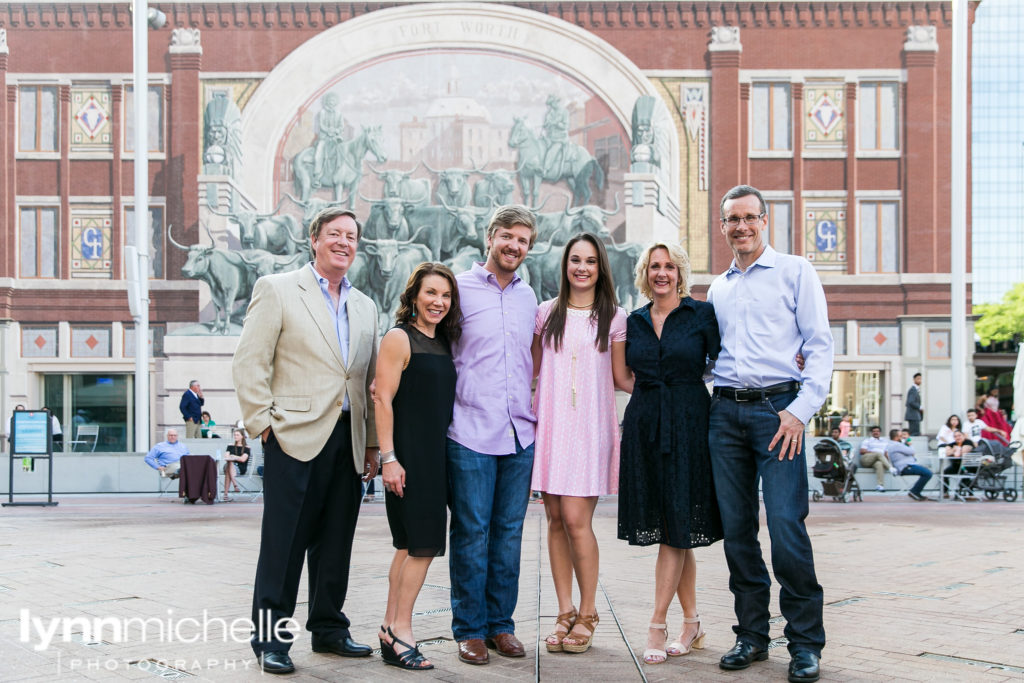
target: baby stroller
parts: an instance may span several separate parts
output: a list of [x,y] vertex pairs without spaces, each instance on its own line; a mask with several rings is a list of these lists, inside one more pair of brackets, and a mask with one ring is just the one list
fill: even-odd
[[961,478],[958,486],[961,497],[972,495],[976,491],[983,491],[986,498],[995,501],[1001,494],[1006,502],[1014,502],[1018,496],[1017,490],[1012,486],[1007,486],[1007,475],[1003,473],[1013,466],[1012,454],[1020,448],[1020,442],[1014,442],[1005,447],[995,440],[981,439],[977,448],[969,454],[977,458],[977,468],[972,477]]
[[814,446],[815,462],[813,469],[813,474],[815,478],[822,480],[822,491],[814,490],[811,496],[815,502],[822,500],[824,496],[831,496],[834,501],[847,502],[847,497],[856,502],[862,501],[861,489],[855,478],[856,468],[852,461],[852,457],[844,455],[843,451],[839,443],[830,438],[824,438]]

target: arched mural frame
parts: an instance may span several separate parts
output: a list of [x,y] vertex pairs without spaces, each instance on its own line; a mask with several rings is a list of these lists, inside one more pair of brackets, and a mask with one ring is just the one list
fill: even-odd
[[[308,99],[311,91],[319,89],[349,69],[370,59],[431,48],[465,48],[514,53],[520,59],[532,60],[571,75],[605,101],[624,129],[630,130],[632,106],[640,95],[660,96],[645,75],[626,56],[604,40],[568,22],[531,11],[510,6],[474,3],[434,3],[376,11],[337,25],[302,44],[277,65],[255,91],[242,113],[242,147],[241,188],[263,210],[273,209],[275,169],[275,151],[295,113]],[[675,129],[670,129],[670,188],[679,186],[679,143]]]

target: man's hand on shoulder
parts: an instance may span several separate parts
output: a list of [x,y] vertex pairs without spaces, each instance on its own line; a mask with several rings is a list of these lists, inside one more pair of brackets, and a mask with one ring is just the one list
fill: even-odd
[[781,439],[781,447],[778,458],[781,462],[785,458],[792,460],[800,451],[803,438],[805,425],[794,415],[786,410],[779,411],[780,424],[778,430],[769,445],[771,451]]

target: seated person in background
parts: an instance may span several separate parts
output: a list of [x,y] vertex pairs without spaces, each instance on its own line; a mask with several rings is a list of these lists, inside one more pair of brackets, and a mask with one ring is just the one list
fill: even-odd
[[1009,444],[1009,436],[1012,429],[1000,412],[986,408],[980,414],[980,419],[985,425],[982,431],[982,437],[994,440],[1005,446]]
[[[940,446],[944,446],[953,443],[955,431],[965,429],[957,415],[955,414],[949,416],[946,422],[940,429],[936,437]],[[980,435],[980,426],[979,433]]]
[[216,426],[216,424],[213,420],[209,412],[203,411],[201,414],[200,426],[201,438],[220,438],[212,432],[212,427]]
[[889,433],[890,440],[886,446],[886,451],[898,475],[918,475],[919,478],[908,493],[909,497],[917,501],[929,500],[921,493],[933,474],[929,469],[917,463],[913,449],[900,441],[900,430],[892,429]]
[[830,438],[838,443],[844,456],[849,456],[852,450],[852,446],[849,442],[842,439],[841,434],[841,429],[838,427],[833,427],[830,432]]
[[[944,454],[950,464],[943,470],[942,486],[943,490],[943,497],[949,497],[948,475],[961,473],[961,458],[972,450],[975,445],[971,440],[967,439],[964,433],[957,429],[954,433],[954,439],[953,443],[945,446]],[[966,469],[976,471],[978,467],[971,467]]]
[[159,471],[162,477],[177,478],[180,467],[179,461],[182,456],[189,454],[188,447],[178,441],[178,431],[174,428],[169,428],[166,433],[166,440],[155,444],[145,457],[146,464]]
[[234,487],[235,492],[242,491],[235,480],[235,473],[236,467],[239,474],[246,474],[251,450],[247,445],[243,429],[233,429],[233,443],[227,447],[224,457],[224,471],[225,472],[223,502],[233,501],[229,496],[230,486]]
[[[871,436],[863,440],[860,445],[860,466],[874,469],[877,481],[876,491],[885,491],[885,475],[892,467],[887,456],[888,443],[881,437],[881,430],[879,426],[872,426],[870,431]],[[897,437],[900,432],[896,430]]]
[[966,437],[974,443],[977,444],[982,437],[982,431],[988,428],[986,424],[978,418],[978,411],[975,409],[969,409],[966,414],[967,418],[962,431],[964,431]]

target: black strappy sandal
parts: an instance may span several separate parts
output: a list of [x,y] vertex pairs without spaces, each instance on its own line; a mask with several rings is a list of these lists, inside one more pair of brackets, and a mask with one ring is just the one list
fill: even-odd
[[[380,645],[381,656],[386,661],[389,657],[396,658],[392,644],[387,642],[382,638],[378,638]],[[382,624],[380,627],[380,632],[387,635],[389,629]]]
[[[387,664],[410,670],[430,670],[435,666],[426,659],[416,646],[409,645],[396,637],[389,626],[386,633],[393,641],[387,648],[382,648],[382,660]],[[398,653],[394,650],[395,643],[407,648],[404,652]]]

